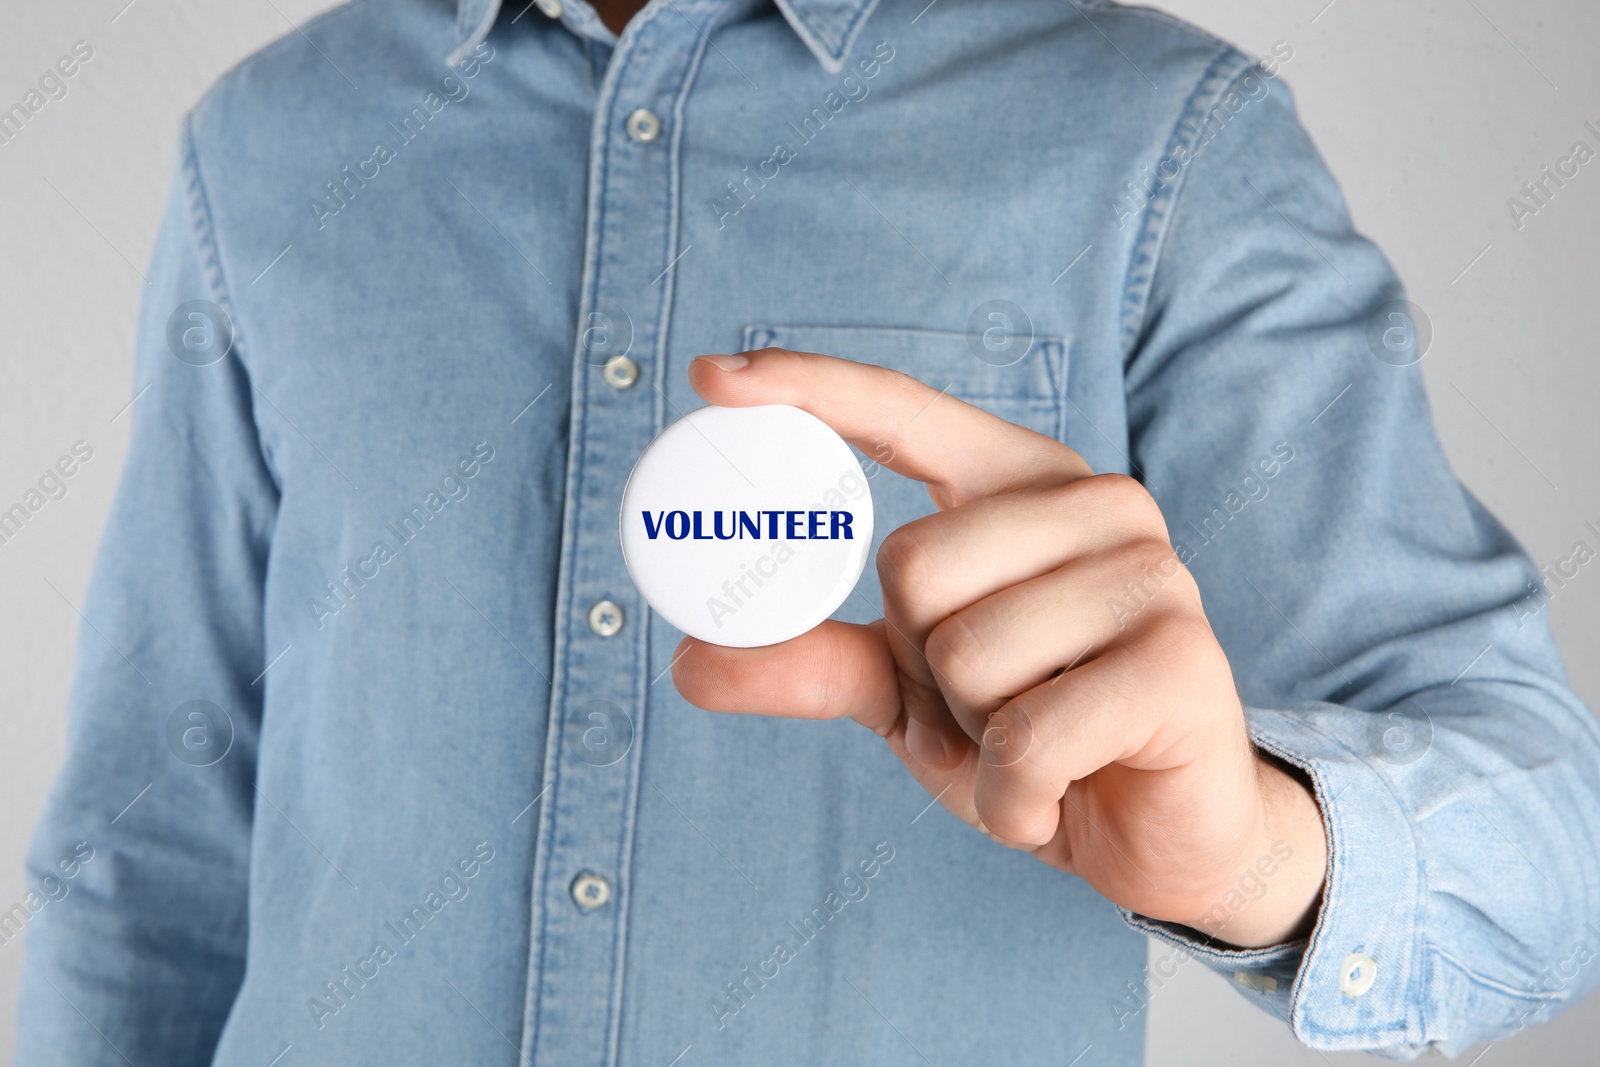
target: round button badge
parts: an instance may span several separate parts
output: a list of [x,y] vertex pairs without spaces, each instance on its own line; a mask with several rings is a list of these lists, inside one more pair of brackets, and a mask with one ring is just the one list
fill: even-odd
[[784,404],[743,408],[703,407],[668,426],[642,453],[623,492],[620,529],[624,560],[637,587],[652,609],[681,631],[711,643],[733,647],[760,647],[795,638],[826,620],[848,597],[862,573],[873,536],[873,508],[868,481],[852,450],[831,428],[807,412]]

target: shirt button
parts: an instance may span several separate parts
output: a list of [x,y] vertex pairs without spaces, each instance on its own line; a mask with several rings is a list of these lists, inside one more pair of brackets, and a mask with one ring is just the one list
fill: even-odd
[[611,886],[603,876],[589,872],[584,872],[577,876],[571,884],[570,891],[572,898],[579,907],[585,910],[594,910],[604,906],[611,899]]
[[615,389],[626,389],[635,384],[639,376],[639,369],[637,363],[626,356],[614,356],[603,363],[602,372],[604,380]]
[[1376,978],[1377,965],[1374,959],[1363,953],[1356,952],[1346,957],[1342,964],[1340,983],[1341,992],[1351,997],[1361,997],[1370,989]]
[[588,623],[594,633],[603,637],[613,636],[622,629],[624,619],[622,607],[611,601],[603,600],[593,605],[588,614]]
[[662,129],[661,121],[655,113],[647,109],[640,108],[631,112],[626,118],[626,126],[631,138],[642,143],[649,143],[658,137]]
[[544,14],[551,19],[559,19],[563,12],[563,8],[561,0],[537,0],[537,5]]

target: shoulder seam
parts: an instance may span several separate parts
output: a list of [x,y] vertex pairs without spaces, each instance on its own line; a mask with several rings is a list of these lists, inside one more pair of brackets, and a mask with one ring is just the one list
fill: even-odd
[[232,327],[234,352],[243,357],[238,318],[221,260],[212,213],[199,162],[194,127],[194,111],[185,115],[182,139],[182,164],[190,221],[198,261],[211,297],[226,314]]
[[209,296],[225,315],[231,331],[231,345],[224,358],[236,360],[239,379],[248,394],[243,398],[252,424],[259,460],[273,486],[281,496],[283,481],[276,466],[272,447],[263,436],[255,408],[253,376],[247,360],[244,333],[223,265],[209,197],[201,171],[194,129],[194,114],[192,110],[184,116],[181,138],[181,166],[189,217],[190,231],[196,263]]
[[[1186,185],[1190,166],[1181,166],[1175,179],[1161,184],[1142,211],[1144,217],[1142,229],[1133,246],[1123,287],[1121,336],[1122,360],[1125,368],[1145,321],[1151,287],[1165,245],[1176,203]],[[1181,151],[1192,157],[1198,153],[1195,146],[1204,125],[1198,118],[1210,113],[1237,81],[1255,66],[1255,62],[1231,46],[1226,46],[1200,77],[1174,123],[1157,168]]]

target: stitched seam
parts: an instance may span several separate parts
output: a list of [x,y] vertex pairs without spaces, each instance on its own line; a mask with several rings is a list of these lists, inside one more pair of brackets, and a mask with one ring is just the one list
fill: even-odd
[[1052,397],[1057,413],[1056,438],[1065,444],[1068,424],[1066,411],[1069,401],[1070,370],[1068,364],[1068,343],[1065,337],[1044,339],[1043,350],[1047,357],[1047,368],[1052,379]]
[[[1031,391],[1022,393],[996,393],[975,388],[960,390],[960,397],[1018,403],[1053,403],[1065,409],[1065,384],[1069,377],[1065,364],[1070,338],[1064,334],[1035,335],[1034,343],[1040,357],[1046,385],[1051,389],[1048,397]],[[743,351],[751,351],[753,342],[764,334],[771,334],[763,341],[763,347],[769,346],[786,332],[815,331],[880,332],[902,336],[932,336],[952,339],[964,339],[970,335],[954,331],[921,327],[808,325],[763,323],[746,323],[741,334]],[[1065,427],[1064,409],[1060,421],[1063,432]]]
[[465,12],[459,12],[454,24],[454,35],[458,38],[457,43],[444,56],[446,66],[455,67],[463,63],[469,54],[485,41],[492,34],[502,6],[497,3],[490,3],[480,16],[479,24],[470,28],[465,37],[461,36],[463,28],[461,17]]
[[[573,589],[575,568],[569,557],[579,535],[574,501],[580,498],[586,473],[583,440],[586,433],[588,376],[578,369],[585,365],[577,351],[569,362],[571,376],[568,450],[561,538],[561,560],[556,601],[557,620],[552,647],[552,684],[548,701],[543,776],[549,790],[540,804],[539,820],[532,844],[533,863],[530,908],[530,944],[519,1052],[523,1060],[537,1061],[544,1000],[543,976],[550,917],[547,890],[551,877],[549,854],[554,836],[554,813],[561,791],[559,754],[563,739],[561,707],[566,693],[571,642],[565,637],[575,600]],[[599,194],[606,184],[611,152],[607,132],[616,114],[615,72],[635,48],[632,38],[626,47],[619,39],[599,86],[591,129],[589,152],[594,175],[587,192],[589,221],[585,229],[584,272],[579,308],[591,307],[598,280],[607,216],[605,198]]]
[[842,67],[842,58],[853,46],[857,35],[864,27],[866,19],[878,6],[879,0],[868,0],[857,9],[855,14],[845,28],[840,40],[836,54],[840,58]]
[[1119,905],[1117,909],[1125,920],[1137,929],[1184,951],[1194,958],[1220,966],[1239,967],[1271,967],[1287,961],[1292,955],[1303,954],[1306,943],[1305,939],[1261,948],[1236,948],[1196,930],[1192,931],[1195,938],[1204,938],[1209,944],[1198,943],[1187,935],[1170,930],[1161,920],[1155,920]]
[[[649,673],[648,645],[650,632],[647,612],[640,632],[645,670],[638,673],[640,715],[634,730],[633,774],[625,802],[625,840],[619,847],[619,872],[626,899],[620,903],[614,944],[615,974],[607,1010],[607,1064],[615,1064],[620,1054],[621,1005],[626,968],[626,951],[632,900],[632,863],[637,842],[638,805],[643,773],[643,739],[646,722],[644,676]],[[680,179],[682,133],[687,102],[718,20],[715,14],[700,35],[699,45],[690,60],[673,111],[668,197],[667,257],[670,265],[680,233],[681,189]],[[659,381],[665,360],[677,266],[670,266],[664,279],[657,321],[656,351],[662,356],[656,360],[658,385],[658,426],[664,417],[665,389]]]
[[1563,998],[1560,991],[1549,991],[1517,989],[1483,975],[1444,949],[1429,944],[1429,953],[1446,962],[1459,972],[1469,981],[1482,989],[1520,1001],[1543,1006],[1560,1003]]
[[253,434],[260,463],[281,497],[283,480],[273,461],[273,451],[269,442],[263,437],[255,409],[254,387],[246,357],[245,334],[233,300],[221,258],[213,214],[201,170],[194,130],[195,115],[192,109],[184,118],[182,128],[182,167],[195,251],[208,292],[227,317],[231,331],[230,355],[236,359],[245,385],[251,392],[247,398]]
[[192,111],[185,116],[183,134],[183,164],[191,226],[196,248],[209,293],[215,301],[228,315],[233,328],[233,343],[235,350],[242,353],[243,347],[238,319],[221,262],[209,199],[201,174],[194,134],[194,115]]
[[[812,24],[795,14],[796,27],[807,45],[815,51],[822,51],[828,58],[821,60],[826,68],[829,59],[835,58],[832,48],[811,25]],[[790,8],[786,2],[783,7]]]
[[[544,997],[543,978],[551,909],[546,888],[551,878],[549,855],[555,835],[554,817],[561,797],[562,778],[558,764],[564,735],[561,709],[567,688],[565,664],[572,651],[563,634],[568,624],[558,621],[552,649],[552,682],[548,699],[543,781],[549,786],[540,802],[538,828],[532,842],[533,862],[531,905],[538,914],[538,937],[530,947],[530,963],[524,1009],[525,1032],[519,1036],[519,1051],[523,1059],[537,1060]],[[583,440],[584,405],[573,403],[569,436],[569,484],[581,488],[583,473],[583,448],[571,448],[571,442]],[[578,492],[568,496],[563,512],[562,559],[567,560],[569,546],[577,539],[575,511],[571,501]],[[569,587],[557,597],[558,620],[564,620],[571,615],[574,600],[567,577],[573,567],[563,566],[559,582]],[[532,999],[531,1027],[528,1018],[527,999]],[[574,374],[575,379],[584,379],[582,374]]]
[[[1188,151],[1190,160],[1172,181],[1163,184],[1143,210],[1146,217],[1140,236],[1134,244],[1123,286],[1122,333],[1123,362],[1125,367],[1147,318],[1149,297],[1180,196],[1196,162],[1194,144],[1205,125],[1190,121],[1211,112],[1234,84],[1255,63],[1231,47],[1218,56],[1204,72],[1176,119],[1160,159],[1170,159],[1180,148]],[[1195,130],[1193,134],[1184,134],[1185,126]]]
[[[1357,754],[1336,737],[1307,717],[1293,715],[1296,725],[1350,756],[1380,779],[1395,807],[1409,817],[1411,813],[1390,777]],[[1326,795],[1326,783],[1319,769],[1253,728],[1249,731],[1253,743],[1304,771],[1315,782],[1317,797]],[[1410,838],[1415,864],[1417,884],[1417,899],[1413,901],[1413,912],[1420,930],[1420,918],[1425,914],[1426,882],[1425,861],[1414,823],[1409,819],[1403,820]],[[1297,1034],[1313,1032],[1305,1020],[1309,991],[1303,986],[1303,968],[1295,976],[1290,993],[1290,1024]],[[1343,865],[1337,860],[1345,851],[1345,839],[1341,825],[1330,819],[1325,821],[1329,834],[1327,886],[1332,887]],[[1320,914],[1309,939],[1305,955],[1307,959],[1327,946],[1328,932]],[[1398,1032],[1410,1036],[1408,996],[1402,995],[1402,1008],[1407,1016]],[[1408,987],[1419,971],[1417,960],[1407,960],[1406,978]],[[1319,1026],[1314,1032],[1329,1035],[1343,1035],[1338,1031]],[[1383,1033],[1397,1032],[1393,1027],[1385,1027]],[[1413,939],[1412,954],[1418,948]]]
[[843,68],[843,56],[853,42],[852,33],[864,17],[876,7],[877,0],[872,0],[862,5],[842,36],[837,41],[831,40],[832,34],[826,36],[806,18],[796,11],[788,0],[777,0],[791,27],[814,54],[823,53],[817,59],[830,74],[838,74]]
[[[1328,934],[1323,916],[1319,914],[1290,984],[1286,1017],[1292,1031],[1303,1040],[1314,1030],[1306,1022],[1306,1003],[1310,995],[1304,983],[1306,964],[1319,948],[1326,944]],[[1326,885],[1330,892],[1342,876],[1344,835],[1342,828],[1335,820],[1326,819],[1328,835]],[[1326,796],[1328,792],[1325,777],[1320,770],[1289,754],[1280,746],[1268,740],[1267,744],[1251,729],[1252,742],[1305,772],[1312,780],[1316,797]],[[1326,1034],[1330,1032],[1318,1027],[1315,1032]],[[1386,1027],[1384,1033],[1393,1032]]]

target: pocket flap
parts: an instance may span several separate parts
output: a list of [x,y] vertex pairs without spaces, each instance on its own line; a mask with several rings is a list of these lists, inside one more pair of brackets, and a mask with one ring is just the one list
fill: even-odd
[[745,327],[744,348],[750,350],[772,346],[835,356],[883,366],[911,375],[926,384],[964,400],[1030,401],[1054,404],[1065,392],[1067,370],[1065,341],[1061,337],[1037,336],[1021,358],[1004,366],[980,358],[973,337],[964,333],[908,328],[773,325],[759,324]]

